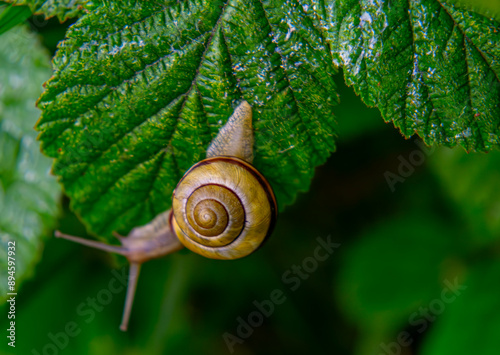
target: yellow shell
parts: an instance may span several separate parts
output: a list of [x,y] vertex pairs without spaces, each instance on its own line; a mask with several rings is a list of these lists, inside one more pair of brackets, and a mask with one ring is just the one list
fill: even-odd
[[218,156],[213,158],[206,159],[193,166],[182,178],[174,191],[172,208],[174,217],[171,225],[182,244],[191,250],[206,257],[216,259],[234,259],[243,257],[255,251],[272,231],[276,218],[277,209],[275,197],[269,183],[250,163],[235,157]]

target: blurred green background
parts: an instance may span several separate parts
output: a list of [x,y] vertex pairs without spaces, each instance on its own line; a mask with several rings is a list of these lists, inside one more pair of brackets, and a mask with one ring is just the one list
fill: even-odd
[[[337,81],[341,103],[337,109],[339,133],[338,148],[325,165],[318,168],[310,190],[280,215],[275,231],[265,246],[247,258],[230,262],[210,260],[186,251],[143,265],[128,333],[118,330],[125,296],[125,289],[109,292],[120,287],[115,272],[122,274],[124,262],[107,254],[51,237],[55,228],[74,235],[86,236],[84,228],[68,208],[69,201],[61,196],[62,209],[42,205],[36,212],[59,216],[53,221],[47,216],[31,227],[44,234],[43,242],[30,249],[34,265],[26,265],[23,274],[27,279],[18,288],[16,308],[16,348],[8,347],[5,335],[0,348],[2,354],[210,354],[307,354],[422,354],[426,355],[497,354],[500,347],[500,188],[500,154],[496,151],[486,155],[465,153],[462,149],[422,148],[418,139],[405,140],[390,124],[385,124],[376,109],[367,108],[344,82],[340,71]],[[8,162],[10,156],[19,154],[19,142],[37,133],[20,129],[19,138],[9,129],[16,107],[23,104],[23,126],[33,127],[39,114],[33,107],[36,94],[29,103],[0,98],[0,181],[2,265],[5,269],[6,236],[22,234],[25,220],[17,216],[18,231],[5,220],[10,204],[25,200],[27,190],[20,190],[7,199],[12,183],[25,178],[19,172],[21,160]],[[17,28],[0,36],[0,43],[6,43],[8,35],[29,39],[37,46],[41,44],[49,57],[73,20],[60,24],[56,21],[31,16],[25,24],[26,30]],[[312,262],[319,237],[326,241],[329,237],[339,245],[327,260]],[[284,293],[268,316],[256,316],[256,303],[269,305],[274,290]],[[43,80],[26,74],[22,87],[35,87],[40,93]],[[1,78],[0,95],[8,95],[6,74]],[[7,328],[7,306],[2,304],[2,325]],[[40,181],[47,179],[47,169],[39,169]],[[260,323],[242,330],[241,322]],[[31,207],[34,202],[28,199],[26,205]],[[20,57],[34,55],[28,51]]]

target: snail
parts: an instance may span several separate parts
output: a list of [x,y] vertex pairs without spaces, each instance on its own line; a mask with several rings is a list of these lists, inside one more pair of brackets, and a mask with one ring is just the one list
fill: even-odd
[[252,166],[253,148],[252,108],[246,101],[242,101],[208,147],[205,159],[197,163],[188,170],[181,179],[172,194],[172,208],[158,215],[148,224],[132,229],[126,238],[114,233],[121,243],[121,246],[107,244],[61,233],[56,231],[55,236],[73,241],[88,246],[123,255],[128,259],[130,266],[126,299],[120,329],[127,330],[141,264],[146,261],[161,257],[186,247],[192,251],[208,258],[229,260],[244,257],[256,250],[272,232],[277,216],[277,203],[272,188],[263,175]]

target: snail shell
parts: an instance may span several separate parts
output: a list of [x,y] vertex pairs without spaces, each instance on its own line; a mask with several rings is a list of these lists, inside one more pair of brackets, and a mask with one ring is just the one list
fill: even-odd
[[244,257],[257,249],[271,232],[275,223],[277,210],[275,197],[269,184],[263,176],[249,163],[239,158],[231,156],[223,156],[206,159],[196,164],[185,174],[174,191],[172,208],[174,216],[172,223],[174,231],[182,244],[191,250],[208,258],[221,259],[234,259]]

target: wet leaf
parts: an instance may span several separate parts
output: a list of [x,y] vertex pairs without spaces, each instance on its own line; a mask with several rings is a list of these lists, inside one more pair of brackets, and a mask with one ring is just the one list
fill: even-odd
[[192,0],[182,2],[168,1],[164,3],[127,1],[112,3],[92,11],[71,27],[54,60],[55,72],[39,102],[43,114],[37,126],[43,152],[56,159],[53,169],[71,198],[72,206],[93,233],[109,237],[113,230],[124,231],[151,220],[153,216],[169,208],[173,189],[184,172],[194,163],[204,158],[206,148],[241,99],[247,100],[253,107],[255,135],[255,165],[270,181],[281,207],[292,202],[298,192],[308,188],[316,166],[323,163],[335,147],[333,107],[337,102],[333,78],[335,71],[321,31],[315,27],[316,17],[309,15],[296,1],[275,1],[235,0],[226,3],[214,0]]
[[58,201],[60,189],[55,178],[49,175],[50,159],[40,153],[33,126],[40,112],[35,108],[35,102],[42,90],[41,83],[50,76],[50,66],[48,56],[38,45],[34,36],[23,27],[17,27],[2,35],[0,43],[0,213],[0,234],[2,249],[0,260],[0,290],[3,298],[7,292],[7,248],[9,240],[16,243],[15,257],[16,281],[16,290],[22,280],[31,274],[34,265],[39,259],[42,246],[42,240],[53,226],[58,212]]
[[386,121],[391,121],[407,137],[417,133],[428,144],[438,143],[450,146],[460,144],[467,150],[487,151],[499,145],[500,101],[500,23],[471,11],[456,7],[446,2],[433,0],[360,2],[343,0],[331,4],[323,22],[328,29],[335,63],[343,66],[347,83],[353,86],[366,104],[379,107]]
[[50,18],[56,16],[61,22],[68,18],[81,16],[84,12],[84,8],[89,4],[91,5],[98,1],[84,0],[6,0],[6,2],[16,5],[27,5],[34,14],[43,14],[46,18]]

